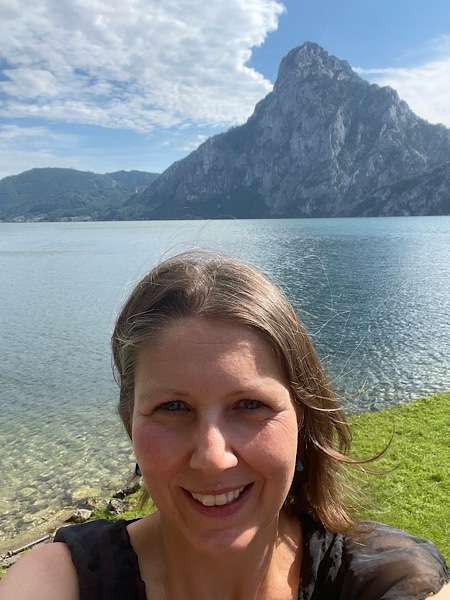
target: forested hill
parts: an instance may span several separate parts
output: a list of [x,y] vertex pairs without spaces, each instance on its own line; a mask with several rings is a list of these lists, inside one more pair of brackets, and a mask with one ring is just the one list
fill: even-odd
[[10,221],[15,220],[70,220],[111,219],[120,218],[117,212],[131,195],[143,191],[159,174],[136,171],[121,171],[104,174],[61,168],[40,168],[29,170],[14,176],[9,176],[0,180],[0,220]]

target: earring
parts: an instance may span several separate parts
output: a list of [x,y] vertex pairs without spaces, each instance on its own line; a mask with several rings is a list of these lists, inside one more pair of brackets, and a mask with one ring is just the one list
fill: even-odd
[[140,468],[137,462],[135,466],[135,470],[134,472],[136,477],[141,477],[142,475]]
[[297,457],[295,467],[296,472],[302,472],[304,469],[304,465],[300,457]]

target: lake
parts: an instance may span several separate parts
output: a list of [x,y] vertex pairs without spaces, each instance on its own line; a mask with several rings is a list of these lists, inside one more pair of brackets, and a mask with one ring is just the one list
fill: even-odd
[[211,221],[108,222],[78,223],[0,223],[0,428],[2,484],[0,488],[0,536],[7,537],[42,520],[49,513],[89,493],[106,494],[124,484],[134,464],[129,443],[116,414],[117,390],[112,377],[109,341],[116,313],[138,279],[160,259],[193,246],[219,250],[254,263],[277,281],[288,294],[306,324],[348,412],[373,410],[450,388],[450,216],[432,217]]

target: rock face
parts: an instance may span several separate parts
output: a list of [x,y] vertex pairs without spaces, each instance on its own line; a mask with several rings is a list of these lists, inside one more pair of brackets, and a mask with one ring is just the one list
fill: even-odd
[[308,42],[291,51],[282,61],[273,91],[256,105],[254,113],[245,124],[209,139],[186,158],[173,164],[143,192],[132,197],[126,204],[126,210],[136,218],[174,218],[275,217],[449,214],[450,178],[450,131],[441,125],[432,125],[415,115],[392,88],[370,84],[359,77],[346,62],[330,55],[317,44]]
[[73,218],[80,219],[92,219],[114,217],[115,212],[131,195],[143,190],[156,178],[158,174],[135,171],[121,171],[113,173],[101,174],[61,168],[42,168],[27,171],[15,176],[6,177],[0,180],[0,219],[9,220],[19,219],[28,220],[57,220]]

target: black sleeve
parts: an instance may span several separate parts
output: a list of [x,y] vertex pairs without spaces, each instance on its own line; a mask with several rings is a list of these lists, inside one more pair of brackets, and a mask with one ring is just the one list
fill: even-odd
[[431,542],[414,537],[400,530],[378,524],[367,524],[364,531],[360,534],[345,539],[340,572],[337,578],[340,582],[340,600],[422,600],[431,594],[436,593],[450,580],[450,571],[442,555]]
[[80,600],[142,600],[146,599],[144,582],[140,579],[138,560],[130,544],[125,521],[114,522],[103,520],[99,520],[77,525],[72,525],[59,529],[53,541],[66,543],[78,576]]

